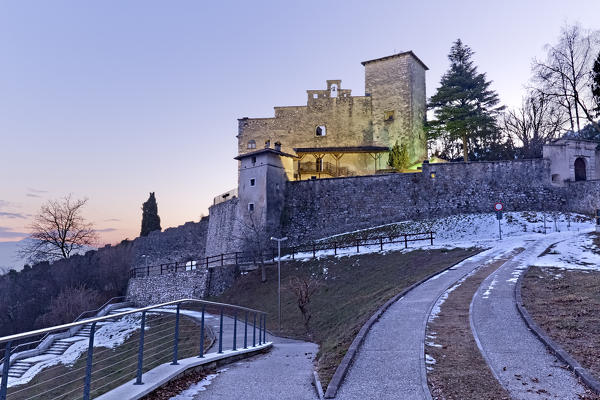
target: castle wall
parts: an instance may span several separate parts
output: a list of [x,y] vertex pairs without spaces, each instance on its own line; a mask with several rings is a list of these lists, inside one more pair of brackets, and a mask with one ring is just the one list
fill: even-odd
[[209,222],[206,239],[205,251],[207,256],[217,255],[219,254],[240,251],[241,243],[241,235],[239,207],[240,200],[237,197],[232,199],[209,207]]
[[[293,239],[296,243],[368,227],[411,219],[422,219],[439,217],[459,213],[491,212],[495,202],[502,201],[507,211],[564,209],[567,205],[567,192],[550,184],[550,160],[539,159],[533,160],[466,163],[424,164],[422,173],[404,174],[393,174],[288,182],[285,206],[282,217],[284,234]],[[577,205],[583,211],[587,206],[580,201]],[[589,197],[595,196],[591,190]]]
[[157,231],[151,232],[148,236],[136,238],[133,243],[133,259],[132,268],[143,267],[176,262],[182,262],[201,259],[205,257],[205,246],[209,224],[209,217],[204,217],[200,222],[189,222],[176,228],[169,228],[163,231]]
[[596,209],[600,209],[600,180],[591,180],[589,181],[569,182],[565,182],[565,191],[568,195],[568,207],[570,211],[585,214],[594,214]]

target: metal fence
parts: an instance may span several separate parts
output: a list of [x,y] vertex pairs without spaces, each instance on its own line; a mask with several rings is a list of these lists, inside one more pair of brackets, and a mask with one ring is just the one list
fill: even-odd
[[[142,267],[138,267],[130,269],[130,278],[137,278],[196,270],[200,268],[209,268],[236,265],[264,263],[274,263],[277,259],[277,249],[273,248],[260,252],[234,252],[208,256],[203,259],[180,262],[167,263]],[[420,241],[429,241],[433,246],[434,232],[428,232],[400,234],[395,236],[390,235],[367,238],[357,238],[335,241],[329,241],[315,242],[304,245],[281,248],[281,256],[293,259],[300,254],[307,254],[315,258],[320,251],[333,251],[335,256],[343,250],[349,250],[360,254],[361,247],[377,246],[382,251],[385,245],[402,243],[408,249],[409,243]]]
[[[208,351],[222,353],[227,349],[235,350],[259,346],[266,342],[266,312],[238,306],[193,299],[183,299],[146,307],[127,310],[104,316],[0,338],[0,346],[4,347],[5,361],[1,366],[0,400],[27,399],[88,399],[96,397],[135,378],[135,384],[142,384],[143,373],[157,366],[168,362],[172,365],[177,365],[179,359],[193,356],[203,359]],[[30,338],[84,326],[88,327],[89,338],[80,340],[81,345],[88,344],[69,362],[51,363],[45,368],[38,368],[26,383],[9,379],[10,361],[13,346]],[[127,322],[116,328],[121,329],[125,326],[132,331],[130,335],[115,347],[106,347],[106,326],[116,321]]]

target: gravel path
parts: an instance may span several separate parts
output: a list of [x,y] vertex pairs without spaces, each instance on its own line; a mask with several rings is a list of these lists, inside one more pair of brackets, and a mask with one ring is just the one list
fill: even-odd
[[580,399],[579,394],[584,394],[584,389],[578,382],[572,373],[565,369],[563,364],[548,352],[545,347],[526,326],[516,307],[514,293],[516,279],[531,258],[536,257],[546,249],[548,245],[560,239],[562,235],[554,234],[543,239],[529,242],[526,246],[526,250],[506,263],[485,279],[474,296],[471,306],[471,326],[479,347],[492,371],[499,381],[509,392],[513,399]]
[[511,251],[514,247],[488,250],[468,259],[422,284],[392,305],[373,326],[367,335],[335,399],[398,398],[406,400],[431,398],[427,385],[424,356],[424,344],[426,323],[431,310],[437,298],[453,284],[471,271],[495,257]]

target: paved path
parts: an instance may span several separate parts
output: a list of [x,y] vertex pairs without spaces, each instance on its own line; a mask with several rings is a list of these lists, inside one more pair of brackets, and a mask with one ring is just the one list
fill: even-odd
[[570,372],[547,351],[545,347],[526,326],[516,307],[514,293],[516,279],[527,265],[527,259],[538,256],[551,244],[563,238],[561,234],[552,234],[545,238],[528,244],[526,250],[506,263],[485,279],[474,296],[471,306],[471,316],[472,328],[482,352],[497,379],[509,392],[513,399],[581,399],[578,395],[584,393],[584,389]]
[[472,270],[496,257],[511,251],[514,247],[509,245],[504,249],[491,249],[470,258],[447,271],[427,281],[410,292],[391,306],[373,326],[367,335],[335,399],[396,398],[406,400],[431,398],[427,385],[424,358],[424,344],[426,323],[431,310],[438,297],[454,283]]
[[224,366],[225,371],[218,374],[204,390],[199,392],[193,396],[193,400],[216,399],[276,399],[313,400],[317,399],[316,393],[312,383],[313,360],[318,350],[318,345],[311,343],[275,337],[269,337],[275,344],[269,353],[254,357]]

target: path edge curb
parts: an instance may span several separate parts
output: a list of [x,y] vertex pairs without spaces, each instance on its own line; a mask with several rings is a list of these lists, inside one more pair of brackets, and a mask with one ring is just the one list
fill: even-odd
[[557,343],[548,336],[545,331],[540,328],[534,321],[530,314],[525,308],[522,301],[521,287],[523,278],[530,268],[528,266],[519,276],[515,285],[514,297],[516,306],[521,316],[530,330],[542,341],[549,351],[568,366],[591,390],[600,395],[600,383],[588,370],[583,367],[567,352]]
[[327,387],[324,398],[328,399],[335,398],[340,387],[357,353],[370,329],[379,319],[382,315],[390,306],[415,288],[432,278],[452,268],[466,260],[488,249],[482,249],[481,251],[463,258],[442,270],[432,274],[415,283],[394,296],[381,306],[365,323],[361,328],[351,344],[341,362],[338,366],[332,378]]

